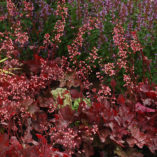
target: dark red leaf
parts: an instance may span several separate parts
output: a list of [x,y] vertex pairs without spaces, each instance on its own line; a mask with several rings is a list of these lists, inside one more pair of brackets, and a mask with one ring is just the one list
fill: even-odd
[[60,151],[56,148],[52,148],[52,151]]
[[88,157],[92,157],[90,156],[94,155],[94,150],[92,146],[93,145],[90,145],[84,144],[85,156]]
[[36,64],[40,64],[40,59],[41,59],[43,58],[38,55],[38,54],[34,54],[34,60]]
[[9,146],[9,138],[7,134],[1,134],[0,137],[0,147],[6,146],[5,147]]
[[1,134],[0,137],[0,155],[2,151],[3,153],[6,149],[7,151],[7,149],[9,146],[9,138],[7,134]]
[[103,129],[105,130],[101,130],[98,132],[99,136],[99,137],[102,143],[103,141],[103,144],[106,140],[107,136],[109,136],[111,133],[112,132],[108,129]]
[[54,114],[55,119],[58,120],[59,120],[59,115],[58,114]]
[[36,134],[37,138],[43,143],[41,144],[47,144],[47,142],[45,138],[46,137],[44,137],[40,134]]
[[117,100],[117,103],[122,105],[125,104],[125,99],[122,94],[120,94]]
[[111,87],[114,89],[116,86],[116,82],[113,78],[111,81]]
[[58,94],[58,96],[57,100],[58,104],[63,105],[63,100]]
[[80,91],[79,93],[76,89],[72,89],[71,88],[70,93],[73,99],[74,98],[79,98],[80,96]]
[[116,116],[118,112],[117,111],[113,109],[113,113],[115,117]]
[[73,119],[74,113],[74,112],[69,105],[66,105],[66,106],[60,109],[60,112],[64,120],[71,121]]
[[66,154],[63,154],[63,157],[70,157]]
[[136,106],[136,112],[144,113],[145,112],[155,112],[155,109],[152,109],[144,106],[140,103],[138,103],[140,102],[136,103],[135,108]]
[[149,98],[156,99],[157,97],[157,93],[154,91],[148,91],[150,92],[146,92],[146,94]]

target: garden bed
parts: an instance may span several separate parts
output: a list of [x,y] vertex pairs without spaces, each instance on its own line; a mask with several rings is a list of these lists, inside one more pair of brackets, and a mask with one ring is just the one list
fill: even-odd
[[95,1],[89,0],[34,0],[30,1],[16,0],[4,0],[0,2],[0,157],[100,157],[155,157],[157,153],[157,70],[156,56],[157,48],[157,1],[139,0],[114,0],[110,1],[106,0],[99,0]]

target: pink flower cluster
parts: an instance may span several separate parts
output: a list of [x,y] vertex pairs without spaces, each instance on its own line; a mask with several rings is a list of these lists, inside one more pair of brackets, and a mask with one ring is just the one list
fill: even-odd
[[55,142],[54,143],[62,144],[66,150],[65,152],[68,154],[72,155],[74,150],[79,146],[78,143],[79,139],[80,140],[78,136],[78,134],[74,129],[70,128],[60,128],[62,129],[58,128],[59,129],[54,128],[52,132],[51,134],[50,132],[51,138],[51,140]]
[[55,42],[60,43],[61,41],[61,39],[59,39],[63,36],[64,32],[63,34],[65,25],[65,19],[61,19],[63,20],[58,20],[56,23],[55,27],[54,28],[54,32],[55,30],[56,34],[54,38],[55,39],[51,39]]
[[50,38],[49,32],[48,34],[47,32],[44,36],[43,44],[45,45],[46,43],[47,45],[51,43]]
[[98,95],[98,101],[100,101],[100,102],[105,99],[109,96],[111,95],[111,91],[110,87],[103,84],[101,84],[101,88],[98,92],[99,97]]
[[127,59],[126,61],[127,57],[128,56],[126,55],[131,53],[127,51],[129,47],[129,45],[124,41],[126,41],[124,35],[124,30],[120,25],[116,25],[116,27],[114,27],[114,34],[113,39],[116,46],[118,46],[119,51],[118,54],[119,59],[117,63],[119,67],[120,68],[124,68],[126,71],[126,66],[125,66],[127,63]]
[[70,57],[69,56],[70,60],[71,62],[72,60],[73,64],[75,64],[76,56],[82,55],[81,54],[79,51],[80,48],[82,47],[84,39],[83,40],[83,36],[88,30],[88,32],[95,28],[96,28],[97,25],[94,23],[96,23],[96,19],[94,18],[90,18],[88,22],[87,20],[87,24],[86,22],[82,27],[80,27],[77,35],[75,39],[71,45],[72,46],[68,45],[67,48],[68,46],[68,50]]
[[17,32],[16,35],[17,39],[15,41],[21,44],[22,48],[27,41],[28,43],[29,38],[27,32]]
[[15,14],[17,11],[17,10],[13,2],[11,1],[13,0],[7,0],[7,6],[8,12],[10,16],[15,16]]
[[[124,30],[121,26],[117,24],[115,28],[114,29],[114,37],[113,35],[114,42],[118,48],[119,50],[118,55],[117,64],[120,69],[123,68],[125,69],[125,73],[129,73],[128,74],[124,74],[123,77],[124,82],[125,82],[124,86],[131,87],[133,90],[133,84],[132,80],[133,76],[130,76],[134,74],[134,65],[133,63],[132,68],[130,68],[127,60],[128,55],[132,53],[127,49],[129,49],[129,45],[126,42],[126,40],[124,36]],[[131,40],[131,47],[133,50],[134,52],[135,48],[132,44],[134,43]],[[137,36],[134,34],[133,33],[133,38],[137,40]],[[137,44],[136,46],[138,46]],[[130,69],[130,73],[129,71]],[[138,50],[138,47],[137,48]]]
[[115,74],[115,72],[114,67],[115,69],[114,63],[109,63],[104,65],[104,69],[102,69],[105,73],[106,74],[110,76],[116,75]]
[[66,21],[65,20],[67,17],[68,9],[69,8],[65,7],[65,1],[59,2],[61,1],[58,1],[57,6],[56,14],[57,16],[61,16],[61,20],[58,20],[55,25],[54,27],[54,31],[52,31],[56,33],[55,34],[54,38],[52,38],[52,41],[56,44],[61,42],[61,39],[60,39],[64,34],[64,29]]
[[89,54],[89,56],[90,57],[86,58],[86,62],[88,62],[88,63],[91,67],[96,68],[95,62],[98,61],[100,63],[102,60],[102,58],[100,58],[97,52],[98,52],[98,49],[95,47],[94,46],[92,50]]
[[[76,73],[77,74],[79,79],[83,80],[84,87],[88,89],[89,89],[89,87],[93,84],[89,83],[89,82],[87,78],[92,71],[90,66],[84,61],[79,61],[78,62],[77,57],[81,56],[81,52],[79,52],[79,51],[83,45],[83,40],[84,42],[83,35],[87,32],[88,32],[97,27],[96,22],[98,21],[94,18],[89,18],[89,20],[84,25],[79,28],[78,32],[76,37],[72,43],[72,44],[67,46],[69,54],[69,58],[70,60],[73,64],[73,69],[75,69]],[[95,55],[95,61],[96,59],[96,51],[98,51],[94,48],[93,50]]]
[[25,1],[23,1],[24,7],[24,11],[27,12],[26,15],[27,18],[32,16],[33,15],[33,11],[34,7],[33,8],[33,3]]
[[133,89],[133,81],[132,83],[131,79],[129,75],[125,75],[124,73],[123,77],[124,83],[125,81],[124,87],[127,86],[131,86],[129,87]]
[[15,42],[19,43],[22,48],[26,42],[28,42],[29,39],[28,34],[27,32],[23,32],[22,29],[21,23],[19,20],[14,26],[14,35],[16,38]]
[[133,40],[131,40],[131,44],[130,45],[132,49],[134,54],[138,51],[142,50],[141,44],[139,43],[136,32],[132,32],[132,34]]

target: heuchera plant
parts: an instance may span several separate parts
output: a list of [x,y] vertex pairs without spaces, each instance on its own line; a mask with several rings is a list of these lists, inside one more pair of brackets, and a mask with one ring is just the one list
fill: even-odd
[[[147,71],[151,75],[150,63],[152,63],[143,52],[143,48],[138,38],[137,31],[132,32],[130,42],[127,41],[125,31],[121,24],[126,19],[116,20],[115,26],[113,30],[113,40],[116,51],[112,53],[113,57],[109,61],[104,59],[98,52],[99,42],[97,46],[93,46],[87,57],[80,51],[84,48],[85,39],[84,37],[92,31],[99,28],[101,24],[100,18],[89,16],[78,29],[78,31],[72,40],[67,46],[68,55],[57,57],[57,53],[65,32],[66,19],[69,19],[68,10],[68,6],[72,1],[59,0],[51,3],[56,5],[56,10],[51,10],[48,1],[41,0],[38,7],[37,1],[18,1],[6,0],[7,12],[0,18],[1,24],[7,23],[8,27],[4,31],[0,32],[0,94],[0,157],[7,157],[89,157],[96,156],[143,157],[147,155],[151,156],[156,155],[157,147],[157,85],[145,75]],[[57,18],[52,32],[45,31],[44,27],[50,11]],[[139,78],[135,64],[136,56],[142,63],[142,78]],[[81,3],[82,1],[78,0],[76,4],[78,5],[77,12],[78,16],[78,20],[81,20]],[[40,19],[39,28],[37,26],[33,16]],[[94,1],[95,10],[98,10],[99,2]],[[32,27],[26,27],[29,22],[32,23]],[[117,90],[120,86],[124,91]],[[111,6],[110,2],[105,1],[109,6]],[[88,15],[88,8],[84,14]],[[44,39],[38,40],[40,35]],[[17,6],[22,4],[21,9]],[[44,51],[47,54],[41,55]],[[89,0],[89,5],[93,2]],[[94,80],[89,77],[94,76]],[[122,10],[126,8],[125,4]],[[32,12],[36,9],[37,12]]]

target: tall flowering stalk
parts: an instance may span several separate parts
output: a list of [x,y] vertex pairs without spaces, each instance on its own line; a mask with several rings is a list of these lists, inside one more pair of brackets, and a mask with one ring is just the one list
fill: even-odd
[[24,10],[27,14],[26,15],[27,18],[32,16],[33,14],[34,6],[33,8],[33,3],[29,2],[23,1],[24,5]]
[[69,54],[69,58],[73,65],[73,70],[74,68],[77,74],[80,79],[84,80],[84,85],[88,90],[90,85],[88,79],[87,81],[87,77],[91,71],[92,71],[90,66],[84,61],[78,61],[78,59],[81,55],[81,52],[78,51],[82,48],[84,39],[83,40],[83,35],[87,32],[88,32],[94,29],[95,28],[99,27],[98,26],[99,21],[95,18],[90,17],[88,21],[83,26],[79,28],[79,30],[75,39],[72,43],[72,44],[67,46]]
[[66,21],[67,16],[68,14],[67,15],[68,11],[68,7],[67,9],[66,4],[64,0],[60,2],[59,0],[57,3],[57,5],[56,16],[60,16],[61,18],[61,20],[58,20],[55,25],[54,28],[55,35],[53,39],[51,40],[56,44],[57,44],[61,42],[60,38],[64,35],[64,29]]
[[[143,48],[140,43],[138,39],[136,31],[132,32],[132,40],[130,41],[130,45],[128,45],[124,36],[124,32],[123,28],[119,25],[117,25],[114,29],[114,34],[113,39],[116,46],[118,46],[118,51],[119,49],[117,56],[118,58],[117,63],[116,63],[119,68],[119,69],[123,68],[125,69],[125,73],[123,77],[124,82],[125,82],[124,86],[130,86],[132,89],[137,80],[137,78],[135,75],[135,68],[134,70],[135,65],[134,57],[135,53],[138,53],[143,63],[143,67],[142,65],[143,71],[143,78],[145,78],[145,73],[147,69],[148,69],[150,73],[149,65],[150,67],[150,64],[151,60],[150,60],[145,56],[143,52]],[[131,67],[130,68],[129,63],[131,63]],[[128,58],[129,56],[130,58],[130,59]]]
[[9,15],[9,16],[13,16],[11,17],[16,16],[17,10],[14,3],[13,4],[12,0],[7,0],[7,7]]
[[[130,67],[128,65],[128,55],[132,53],[129,50],[129,46],[126,42],[126,40],[124,36],[124,30],[120,25],[116,25],[116,27],[114,29],[114,34],[113,39],[116,46],[118,46],[118,51],[119,49],[117,56],[118,58],[117,63],[116,63],[119,68],[119,69],[124,68],[126,73],[123,77],[124,82],[125,80],[125,85],[123,86],[131,86],[129,87],[133,88],[133,83],[131,79],[131,75],[129,74],[131,71],[130,72]],[[135,72],[133,71],[132,71],[133,74]],[[132,66],[134,66],[133,64]],[[134,70],[133,68],[132,70]]]

